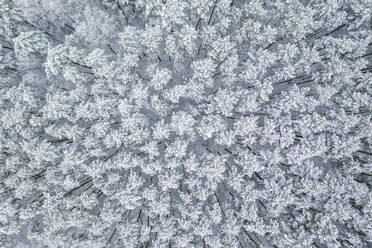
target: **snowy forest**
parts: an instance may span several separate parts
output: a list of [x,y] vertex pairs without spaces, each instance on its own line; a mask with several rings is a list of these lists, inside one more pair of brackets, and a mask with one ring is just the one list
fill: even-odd
[[0,0],[0,248],[283,248],[369,248],[372,244],[372,0]]

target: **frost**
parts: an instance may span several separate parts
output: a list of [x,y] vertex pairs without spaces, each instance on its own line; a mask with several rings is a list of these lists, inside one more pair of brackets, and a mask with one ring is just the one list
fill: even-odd
[[338,1],[334,0],[295,1],[231,0],[0,0],[0,168],[0,247],[65,247],[202,248],[265,247],[292,248],[371,247],[372,235],[372,157],[371,22],[372,7],[369,0]]

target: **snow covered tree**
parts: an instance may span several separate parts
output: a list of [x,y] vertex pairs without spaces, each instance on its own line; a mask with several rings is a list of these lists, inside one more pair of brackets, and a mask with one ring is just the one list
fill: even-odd
[[336,1],[240,0],[0,0],[0,157],[0,247],[90,247],[171,247],[190,248],[256,247],[293,248],[372,247],[372,131],[371,28],[372,6],[369,0]]

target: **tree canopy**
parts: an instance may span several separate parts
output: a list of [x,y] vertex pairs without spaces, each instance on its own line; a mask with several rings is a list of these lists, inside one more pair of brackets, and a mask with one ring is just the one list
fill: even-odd
[[0,0],[0,178],[0,246],[6,248],[21,247],[70,248],[131,247],[204,248],[245,247],[302,248],[370,247],[372,243],[372,105],[371,28],[372,6],[369,0],[109,0]]

